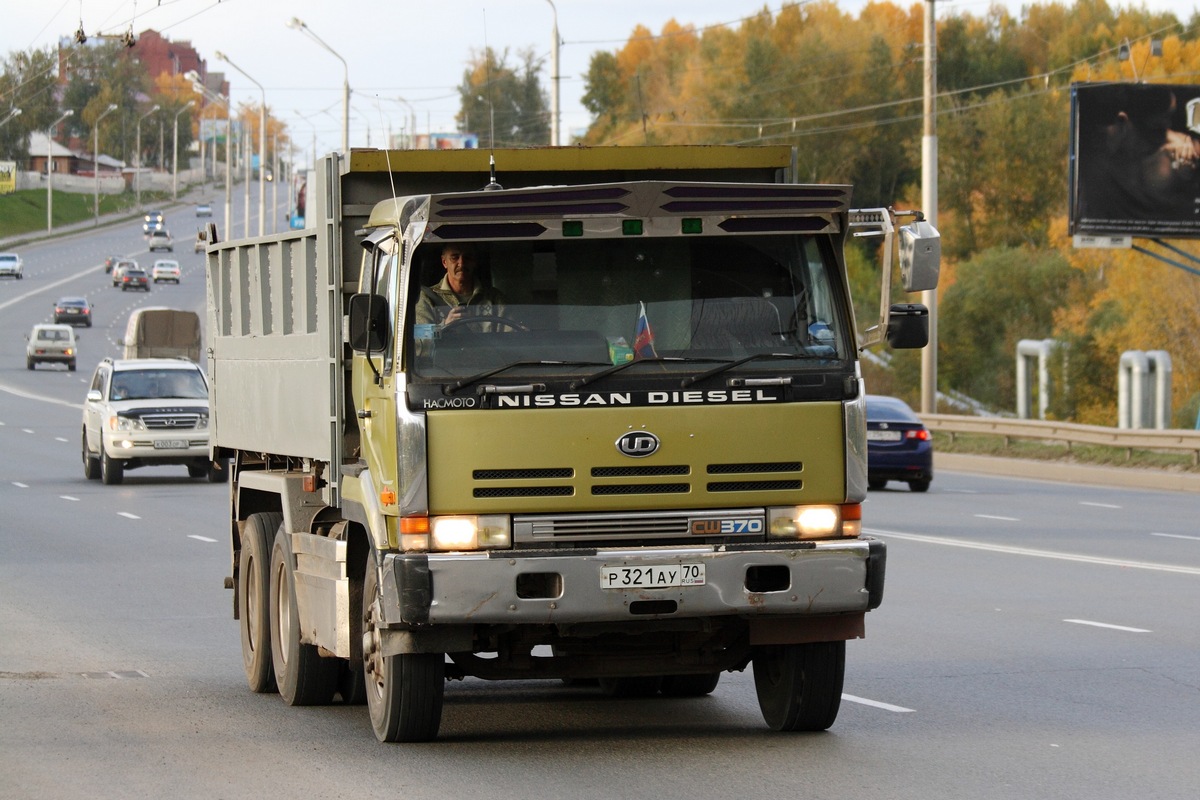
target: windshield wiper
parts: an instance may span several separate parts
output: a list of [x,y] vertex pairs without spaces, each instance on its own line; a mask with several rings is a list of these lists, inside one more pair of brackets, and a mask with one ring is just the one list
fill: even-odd
[[446,394],[453,394],[462,389],[494,375],[501,373],[510,369],[522,366],[605,366],[608,362],[570,361],[542,360],[519,360],[461,379],[444,389]]
[[682,388],[702,381],[752,361],[763,359],[805,359],[822,357],[811,353],[759,353],[721,364],[700,374],[684,378],[681,383]]
[[721,360],[707,357],[653,357],[632,360],[621,363],[595,373],[570,384],[570,388],[574,390],[638,364],[670,363],[708,362]]

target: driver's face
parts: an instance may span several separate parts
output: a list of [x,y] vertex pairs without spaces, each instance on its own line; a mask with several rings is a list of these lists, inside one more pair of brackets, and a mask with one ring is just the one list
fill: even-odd
[[475,255],[472,250],[450,245],[443,251],[441,259],[443,267],[446,269],[448,281],[453,289],[457,292],[472,288],[476,264]]

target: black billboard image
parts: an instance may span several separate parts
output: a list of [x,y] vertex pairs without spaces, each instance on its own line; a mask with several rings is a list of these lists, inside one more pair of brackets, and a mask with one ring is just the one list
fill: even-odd
[[1155,238],[1200,238],[1200,86],[1126,83],[1092,83],[1072,85],[1072,99],[1070,169],[1070,233]]

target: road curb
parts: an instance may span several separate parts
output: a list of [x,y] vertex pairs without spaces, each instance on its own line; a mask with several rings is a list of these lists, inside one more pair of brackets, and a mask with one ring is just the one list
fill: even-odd
[[934,452],[935,475],[939,470],[955,471],[1102,486],[1189,492],[1200,494],[1200,474],[1138,468],[1109,467],[1068,463],[1059,461],[1048,461]]

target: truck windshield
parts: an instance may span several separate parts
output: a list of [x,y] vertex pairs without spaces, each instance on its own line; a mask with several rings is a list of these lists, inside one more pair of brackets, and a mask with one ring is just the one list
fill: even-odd
[[[453,382],[503,367],[505,379],[555,378],[591,381],[650,374],[684,376],[705,373],[779,373],[848,358],[853,349],[844,313],[827,238],[801,235],[744,236],[481,242],[449,245],[426,243],[416,250],[410,267],[405,345],[410,373],[416,381]],[[640,359],[655,361],[644,370],[611,369]],[[464,272],[461,294],[453,290]]]

